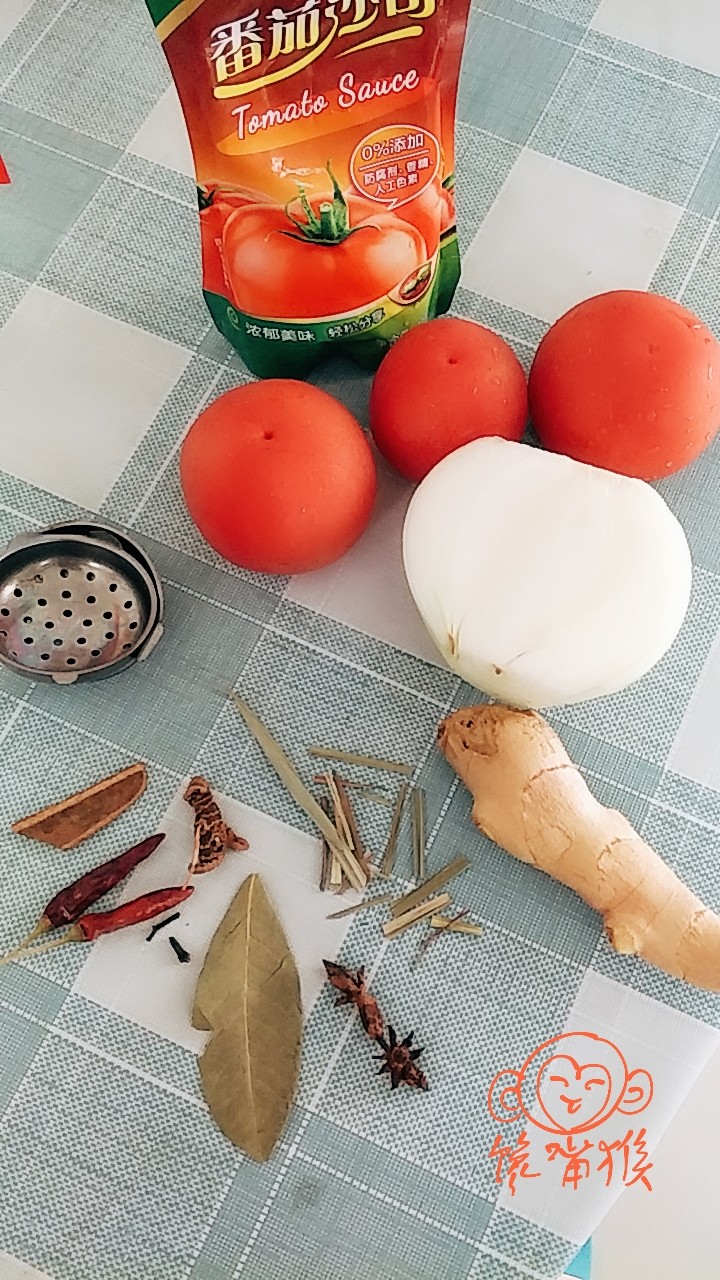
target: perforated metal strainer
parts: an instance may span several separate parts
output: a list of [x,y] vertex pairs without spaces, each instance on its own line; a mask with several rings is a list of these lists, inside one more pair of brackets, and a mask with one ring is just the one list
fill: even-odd
[[33,679],[69,684],[81,678],[98,678],[117,673],[129,663],[146,658],[162,635],[163,596],[159,576],[141,548],[124,535],[95,524],[70,523],[52,526],[14,539],[0,557],[0,662]]

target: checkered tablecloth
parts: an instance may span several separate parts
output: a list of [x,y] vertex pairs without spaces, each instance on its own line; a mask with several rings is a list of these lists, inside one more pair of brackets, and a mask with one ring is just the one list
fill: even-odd
[[[594,1031],[618,1043],[630,1065],[653,1073],[655,1097],[642,1119],[650,1152],[716,1045],[720,1002],[610,951],[595,915],[568,891],[510,859],[469,827],[469,799],[433,746],[438,719],[475,696],[436,661],[403,585],[398,543],[409,488],[382,469],[379,510],[367,535],[339,566],[295,580],[264,579],[229,568],[205,547],[184,511],[176,472],[179,441],[203,403],[248,377],[210,323],[200,292],[195,198],[187,143],[165,63],[142,0],[2,0],[0,7],[0,151],[12,181],[0,191],[0,539],[53,520],[93,512],[136,532],[161,570],[167,597],[167,634],[149,663],[106,683],[61,689],[0,674],[0,946],[18,939],[61,883],[155,828],[169,832],[164,847],[133,879],[126,895],[181,873],[191,832],[182,779],[199,770],[214,783],[230,821],[251,838],[252,858],[237,855],[201,884],[181,927],[193,963],[180,967],[164,940],[147,947],[137,932],[0,968],[0,1243],[2,1279],[27,1274],[16,1258],[59,1280],[550,1280],[561,1273],[623,1186],[600,1175],[562,1188],[556,1163],[512,1193],[496,1183],[487,1088],[497,1069],[518,1066],[539,1043],[566,1030]],[[548,323],[579,298],[614,286],[648,287],[682,300],[720,333],[720,11],[715,0],[483,0],[472,5],[459,102],[458,193],[464,273],[454,309],[502,332],[527,366]],[[672,651],[640,684],[616,696],[556,712],[551,718],[599,797],[623,811],[709,904],[719,909],[720,756],[716,709],[720,686],[720,446],[659,487],[688,533],[696,569],[688,619]],[[234,682],[310,776],[309,741],[343,745],[411,762],[428,794],[429,870],[466,850],[473,863],[455,892],[486,926],[483,939],[445,940],[413,971],[414,935],[386,944],[371,913],[331,924],[317,889],[318,846],[310,828],[251,743],[223,691]],[[208,939],[249,866],[263,871],[300,963],[307,1020],[300,1093],[282,1145],[267,1165],[252,1164],[220,1136],[203,1105],[188,1014],[194,979]],[[380,1000],[423,1044],[431,1092],[389,1091],[369,1074],[367,1042],[322,986],[321,954],[367,965]],[[9,822],[140,757],[148,760],[151,785],[140,803],[104,833],[68,855],[11,835]],[[369,377],[339,364],[316,377],[364,420]],[[380,846],[388,814],[368,804],[361,813],[370,846]],[[410,873],[406,831],[397,871]]]

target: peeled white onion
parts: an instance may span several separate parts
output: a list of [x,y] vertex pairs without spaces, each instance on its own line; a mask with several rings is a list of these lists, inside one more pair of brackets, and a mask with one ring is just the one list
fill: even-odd
[[420,484],[410,503],[403,531],[404,565],[409,587],[429,634],[451,668],[472,685],[496,699],[519,707],[538,708],[567,704],[615,692],[643,676],[666,652],[680,629],[690,598],[692,565],[685,533],[658,493],[647,484],[532,447],[495,438],[472,441],[443,459]]

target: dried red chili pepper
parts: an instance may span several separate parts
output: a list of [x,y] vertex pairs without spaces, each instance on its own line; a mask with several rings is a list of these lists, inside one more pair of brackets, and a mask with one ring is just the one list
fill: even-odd
[[373,1040],[380,1040],[384,1030],[384,1019],[376,1000],[366,989],[363,966],[355,973],[333,962],[323,960],[329,981],[341,993],[336,1000],[336,1006],[352,1003],[356,1005],[364,1029]]
[[145,839],[113,858],[92,869],[61,890],[50,900],[34,928],[4,959],[11,959],[18,955],[37,938],[54,929],[73,924],[85,911],[130,874],[137,866],[151,855],[166,837],[161,833]]
[[192,886],[182,887],[175,886],[152,891],[106,912],[88,913],[80,917],[65,936],[63,941],[91,941],[104,934],[117,931],[121,929],[153,918],[162,912],[173,908],[188,898],[194,891]]
[[[69,943],[91,941],[102,935],[148,920],[186,900],[195,891],[191,885],[153,890],[109,911],[83,914],[72,926],[64,936],[22,953],[32,957]],[[0,958],[1,965],[14,957],[13,953]]]
[[156,834],[131,847],[123,853],[93,869],[59,892],[46,907],[43,916],[53,929],[74,923],[85,911],[125,878],[142,862],[153,853],[164,839],[164,834]]

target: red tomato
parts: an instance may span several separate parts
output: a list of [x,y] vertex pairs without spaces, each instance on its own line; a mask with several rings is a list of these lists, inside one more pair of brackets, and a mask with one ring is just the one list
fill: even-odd
[[466,443],[483,436],[498,436],[517,441],[523,436],[527,418],[527,392],[524,372],[515,354],[501,338],[473,321],[455,318],[439,318],[409,330],[398,339],[380,365],[370,393],[370,425],[377,447],[390,464],[407,479],[418,482],[445,456]]
[[237,186],[232,186],[216,183],[209,185],[206,189],[214,207],[220,207],[224,220],[238,208],[256,204],[269,204],[270,200],[262,193],[254,189]]
[[532,367],[529,384],[531,416],[542,444],[549,449],[615,472],[647,480],[656,480],[686,466],[710,443],[720,424],[720,345],[710,331],[687,309],[665,297],[637,291],[614,291],[584,301],[560,318],[542,340]]
[[386,212],[388,208],[380,202],[374,201],[353,190],[343,192],[348,209],[350,224],[355,227],[359,222],[371,219],[375,214]]
[[454,188],[442,188],[442,201],[443,205],[441,219],[441,235],[456,225],[456,212]]
[[228,291],[221,251],[221,241],[224,219],[220,208],[212,204],[200,210],[200,220],[203,288],[209,292],[227,296]]
[[225,223],[230,215],[239,208],[263,201],[263,196],[259,193],[242,188],[225,187],[217,183],[211,183],[199,190],[203,286],[205,290],[228,297],[230,290],[222,255],[222,236]]
[[348,410],[325,392],[309,384],[286,379],[271,379],[239,387],[224,394],[200,414],[183,443],[180,460],[181,483],[190,515],[209,544],[230,562],[252,570],[274,574],[292,574],[317,569],[340,558],[362,534],[371,516],[376,490],[375,464],[365,435]]
[[[381,203],[373,201],[353,189],[345,189],[341,194],[347,210],[348,225],[352,228],[369,219],[375,214],[388,211]],[[306,213],[300,198],[296,197],[286,208],[287,212],[303,224],[306,219]],[[314,213],[318,216],[321,203],[326,203],[332,199],[332,193],[311,196],[308,201]]]
[[[409,224],[417,229],[423,237],[425,248],[424,261],[435,252],[439,239],[439,230],[442,219],[441,208],[437,201],[437,197],[430,188],[425,201],[425,192],[415,200],[399,206],[393,210],[381,202],[373,200],[354,190],[346,191],[342,194],[348,210],[349,222],[352,228],[364,222],[372,224],[378,216],[392,216],[400,222]],[[310,202],[315,208],[315,201]]]
[[304,319],[352,312],[386,295],[427,259],[425,245],[418,230],[388,213],[379,213],[358,224],[347,237],[331,244],[305,238],[278,205],[240,209],[229,218],[223,236],[223,252],[228,276],[238,308],[249,314],[265,318]]
[[440,180],[437,178],[412,200],[398,207],[397,214],[418,228],[423,237],[431,256],[437,249],[443,224],[447,217],[447,206]]

